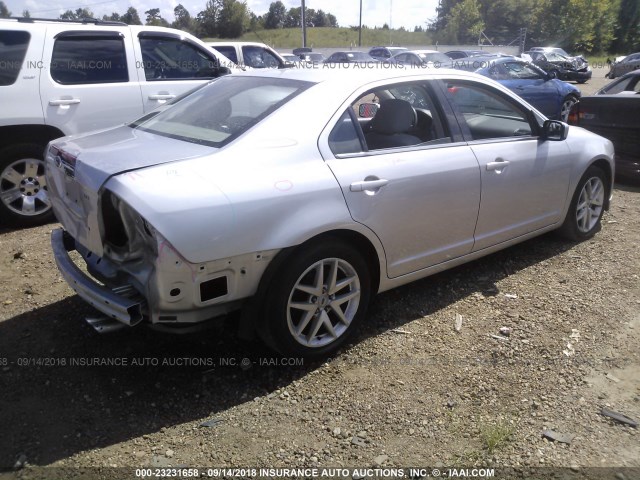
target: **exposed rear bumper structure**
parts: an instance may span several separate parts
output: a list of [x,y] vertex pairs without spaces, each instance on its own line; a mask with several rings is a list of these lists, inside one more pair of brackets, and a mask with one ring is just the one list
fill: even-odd
[[[55,260],[59,270],[70,287],[83,299],[110,318],[129,326],[134,326],[143,320],[143,306],[144,300],[140,300],[139,296],[130,286],[125,286],[114,289],[109,288],[98,283],[82,271],[73,261],[68,252],[76,249],[75,240],[62,229],[53,229],[51,236],[51,242]],[[127,295],[135,292],[132,296]]]

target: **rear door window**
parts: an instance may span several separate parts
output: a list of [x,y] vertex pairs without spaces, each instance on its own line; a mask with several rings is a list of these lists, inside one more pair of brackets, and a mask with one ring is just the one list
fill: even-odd
[[57,36],[54,44],[51,65],[51,76],[56,82],[65,85],[129,82],[129,78],[123,35],[117,32],[105,32],[98,35],[92,32],[75,32],[65,32]]
[[28,46],[30,38],[30,33],[22,31],[0,31],[0,86],[5,86],[12,85],[16,80],[22,66]]

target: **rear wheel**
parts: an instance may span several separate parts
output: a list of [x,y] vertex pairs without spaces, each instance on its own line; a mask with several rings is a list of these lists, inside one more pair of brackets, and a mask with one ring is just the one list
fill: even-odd
[[563,101],[560,110],[559,119],[563,122],[567,122],[570,113],[572,108],[578,101],[576,97],[572,95],[568,95]]
[[21,144],[8,147],[0,151],[0,217],[6,222],[19,226],[34,226],[54,219],[48,194],[45,174],[45,165],[43,157],[43,151],[45,147],[35,144]]
[[261,330],[262,337],[268,345],[283,354],[315,358],[323,357],[337,350],[351,335],[366,313],[371,294],[370,272],[366,262],[358,251],[345,243],[333,243],[329,240],[322,243],[316,243],[296,253],[277,276],[267,291],[265,299],[266,323]]
[[609,192],[607,177],[601,168],[594,166],[590,166],[582,177],[573,196],[567,215],[563,224],[559,231],[560,234],[569,239],[578,241],[587,239],[593,237],[601,228],[601,219],[604,212],[604,205]]
[[549,76],[554,79],[559,79],[559,75],[560,75],[558,70],[554,69],[550,71],[549,72]]

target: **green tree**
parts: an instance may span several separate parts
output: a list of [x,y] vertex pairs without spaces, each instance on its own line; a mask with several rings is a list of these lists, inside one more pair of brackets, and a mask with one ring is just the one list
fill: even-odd
[[8,10],[8,8],[5,3],[1,0],[0,1],[0,18],[7,18],[11,17],[12,13]]
[[142,22],[140,18],[137,10],[133,7],[129,7],[125,14],[119,20],[129,25],[142,25]]
[[197,17],[198,35],[202,37],[215,37],[218,33],[217,29],[218,25],[219,14],[221,9],[221,0],[208,0],[204,10],[198,13]]
[[268,13],[266,15],[264,21],[264,25],[265,29],[276,29],[283,28],[285,24],[287,17],[287,11],[285,5],[279,0],[270,4]]
[[328,26],[336,28],[339,26],[337,20],[336,16],[330,13],[327,13],[327,16]]
[[102,21],[122,21],[121,15],[116,12],[114,12],[110,15],[103,15]]
[[318,27],[325,27],[329,26],[329,22],[327,16],[327,15],[323,10],[319,9],[315,13],[312,19],[313,26]]
[[67,20],[81,20],[87,18],[94,18],[94,14],[90,9],[84,8],[78,8],[75,12],[71,10],[67,10],[67,11],[60,15],[60,19]]
[[165,19],[161,17],[159,8],[154,8],[144,12],[146,16],[146,25],[157,26],[168,27],[169,23]]
[[480,12],[480,5],[477,0],[464,0],[452,8],[448,16],[445,31],[444,41],[451,44],[468,43],[473,43],[477,42],[478,36],[484,29],[485,25]]
[[615,32],[615,38],[611,47],[613,52],[620,53],[625,53],[640,50],[640,1],[636,0],[621,0],[617,16],[617,26]]
[[24,9],[22,15],[25,18],[31,18],[31,15],[29,10],[28,9]]
[[247,30],[250,20],[247,5],[244,1],[232,0],[221,0],[221,8],[219,14],[217,29],[219,37],[228,38],[236,38],[240,36]]
[[175,19],[171,26],[174,28],[192,33],[195,33],[196,27],[195,22],[186,8],[182,4],[178,4],[174,9],[174,13]]

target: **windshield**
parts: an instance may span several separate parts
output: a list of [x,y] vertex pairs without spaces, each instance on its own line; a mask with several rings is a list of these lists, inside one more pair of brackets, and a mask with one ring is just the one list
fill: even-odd
[[221,147],[233,140],[313,84],[308,82],[265,77],[227,77],[221,78],[194,92],[165,110],[150,118],[146,116],[131,125],[131,127],[164,136],[190,142],[216,147]]

